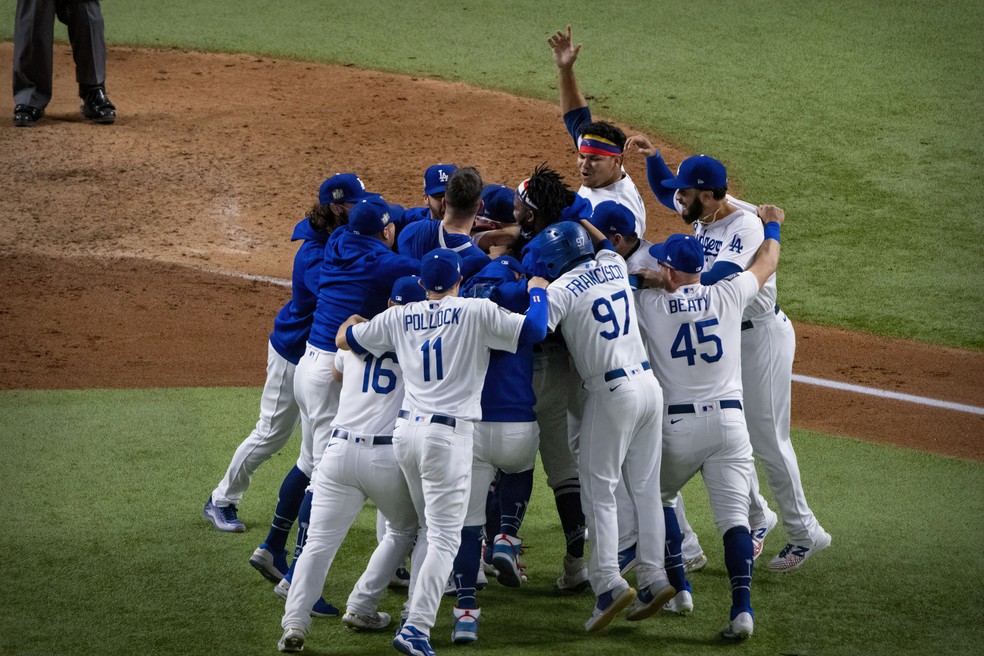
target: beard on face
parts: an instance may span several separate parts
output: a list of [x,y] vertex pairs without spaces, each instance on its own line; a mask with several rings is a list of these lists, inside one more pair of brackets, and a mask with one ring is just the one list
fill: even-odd
[[704,213],[704,208],[699,196],[695,196],[691,202],[683,216],[684,220],[691,225],[701,218]]

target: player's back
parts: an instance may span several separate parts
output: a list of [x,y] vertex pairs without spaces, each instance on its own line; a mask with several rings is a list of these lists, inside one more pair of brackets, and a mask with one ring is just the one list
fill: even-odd
[[576,266],[557,278],[548,289],[548,301],[550,305],[550,324],[552,328],[559,325],[579,374],[586,380],[623,367],[638,365],[646,360],[646,352],[641,339],[625,261],[613,251],[602,250],[594,259]]
[[712,286],[696,284],[682,287],[673,292],[657,290],[644,290],[636,293],[640,324],[653,369],[663,388],[665,402],[669,404],[742,398],[740,361],[741,351],[740,328],[744,306],[758,291],[757,281],[752,274],[747,272]]
[[339,350],[333,364],[343,377],[339,400],[339,410],[333,422],[334,426],[365,435],[382,435],[391,434],[404,397],[403,374],[395,352],[387,352],[375,357],[371,352],[361,356],[347,350]]

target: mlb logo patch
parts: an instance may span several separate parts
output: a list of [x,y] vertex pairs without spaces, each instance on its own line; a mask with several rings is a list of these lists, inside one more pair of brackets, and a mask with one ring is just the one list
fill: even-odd
[[703,412],[709,412],[714,410],[715,406],[713,403],[706,403],[701,406]]

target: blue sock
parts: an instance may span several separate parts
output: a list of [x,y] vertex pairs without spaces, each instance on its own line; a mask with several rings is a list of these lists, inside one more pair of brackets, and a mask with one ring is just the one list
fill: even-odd
[[476,596],[476,587],[479,563],[481,553],[482,525],[463,527],[461,533],[461,542],[453,566],[453,574],[457,590],[457,608],[477,608]]
[[581,504],[580,483],[578,479],[568,479],[554,489],[555,501],[562,527],[564,531],[567,544],[567,555],[576,558],[584,557],[584,544],[585,518]]
[[293,561],[291,565],[291,572],[295,564],[302,551],[307,538],[307,530],[310,522],[311,506],[313,498],[313,493],[307,492],[304,496],[298,512],[298,529]]
[[517,536],[528,506],[533,487],[533,469],[513,474],[503,473],[498,483],[499,503],[501,511],[501,522],[499,532],[513,536]]
[[285,477],[280,489],[274,516],[269,533],[265,542],[272,553],[279,554],[285,550],[288,536],[299,511],[306,489],[310,482],[309,478],[295,465]]
[[665,567],[671,585],[679,592],[684,590],[688,591],[692,590],[689,582],[686,578],[682,554],[682,546],[683,536],[673,507],[664,507],[663,510],[666,529]]
[[753,564],[753,546],[751,534],[748,528],[741,526],[737,526],[728,530],[723,537],[725,561],[732,588],[732,598],[731,619],[735,618],[741,612],[752,612],[750,600],[750,592]]
[[493,541],[499,530],[501,522],[501,517],[499,501],[498,486],[499,477],[503,475],[501,470],[497,470],[496,477],[491,484],[487,496],[486,511],[485,537],[490,549]]

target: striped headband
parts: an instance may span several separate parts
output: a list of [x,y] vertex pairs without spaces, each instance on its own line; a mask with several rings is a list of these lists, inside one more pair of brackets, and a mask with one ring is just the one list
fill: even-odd
[[517,193],[522,203],[535,211],[539,209],[528,197],[528,190],[530,179],[528,178],[520,183],[517,188]]
[[583,154],[589,154],[614,157],[622,154],[622,149],[616,144],[609,140],[594,134],[583,134],[579,142],[579,152]]

